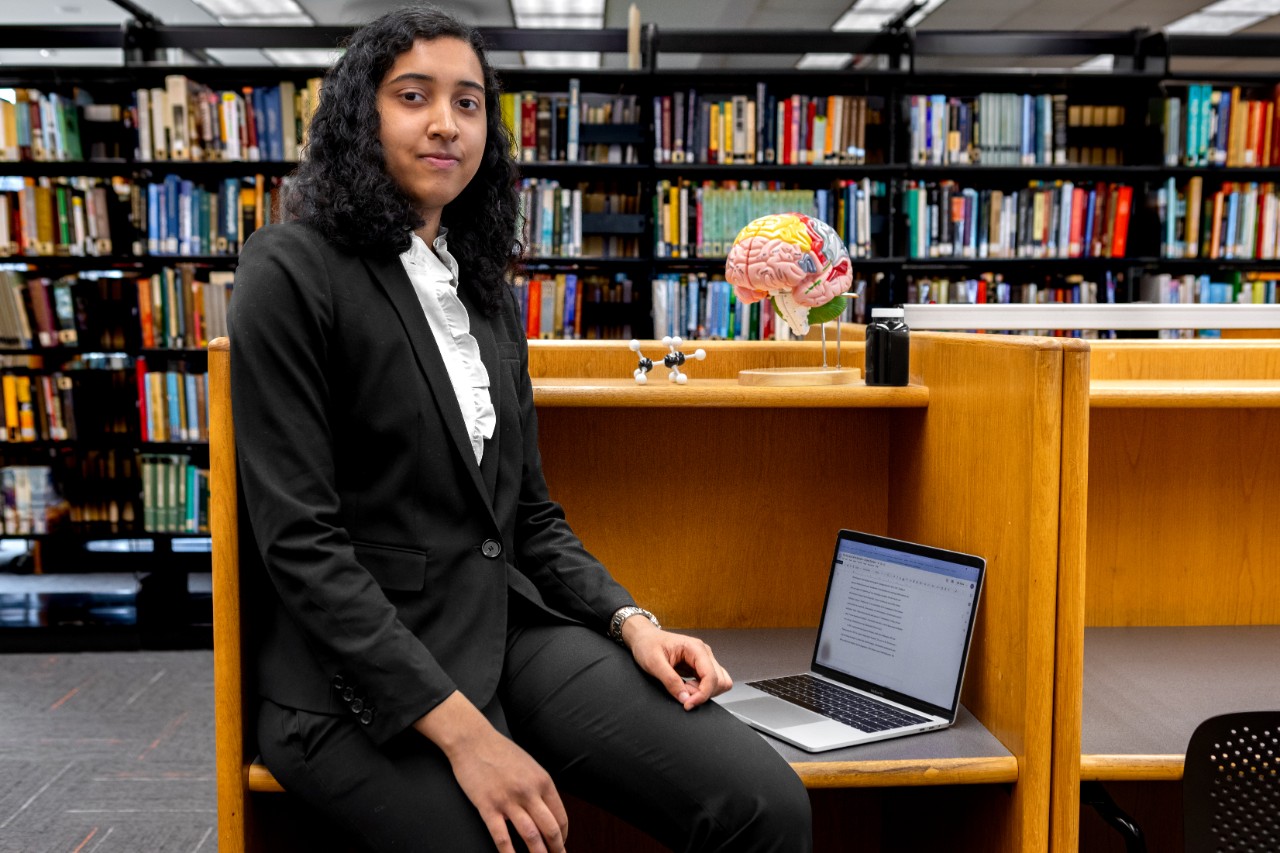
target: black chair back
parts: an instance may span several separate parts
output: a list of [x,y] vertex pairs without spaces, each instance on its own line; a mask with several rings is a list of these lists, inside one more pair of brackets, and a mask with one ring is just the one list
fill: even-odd
[[1185,850],[1191,853],[1206,851],[1240,851],[1244,853],[1280,852],[1280,710],[1265,712],[1239,712],[1212,717],[1200,724],[1191,737],[1186,752],[1183,783]]

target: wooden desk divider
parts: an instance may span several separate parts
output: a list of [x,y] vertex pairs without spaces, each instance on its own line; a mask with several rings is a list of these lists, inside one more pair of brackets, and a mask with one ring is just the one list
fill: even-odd
[[[633,389],[635,358],[623,342],[536,342],[530,353],[547,481],[583,540],[634,594],[673,627],[694,629],[816,627],[836,531],[845,526],[979,554],[990,562],[963,698],[966,706],[1007,748],[1017,764],[1012,785],[957,785],[932,798],[924,787],[900,788],[877,801],[851,800],[861,830],[843,838],[818,836],[818,849],[858,849],[858,837],[877,837],[883,850],[927,849],[932,843],[971,851],[1039,851],[1048,847],[1056,596],[1060,543],[1058,516],[1063,462],[1064,346],[1088,360],[1083,346],[1045,338],[920,333],[912,337],[912,388],[883,390],[849,385],[842,405],[814,396],[800,408],[792,405],[814,391],[797,388],[787,407],[761,397],[711,403],[710,379],[729,379],[743,366],[785,366],[821,358],[817,343],[700,343],[709,357],[691,366],[686,387]],[[856,786],[884,764],[831,768],[817,755],[793,765],[810,786]],[[555,378],[595,379],[625,387],[625,403],[567,401]],[[885,785],[915,785],[973,781],[961,764],[940,760],[914,776],[886,777]],[[862,344],[845,344],[845,363],[861,367]],[[1072,393],[1084,400],[1083,367],[1079,366]],[[940,820],[919,821],[921,802]],[[883,825],[883,835],[867,829],[869,820]],[[670,402],[674,392],[684,393],[685,405]],[[1081,549],[1078,530],[1067,548]],[[649,384],[665,381],[656,367]],[[647,403],[646,390],[663,393]]]
[[[1160,720],[1149,720],[1146,727],[1168,729],[1171,735],[1151,754],[1097,753],[1081,732],[1098,731],[1100,707],[1081,707],[1090,672],[1083,665],[1087,629],[1114,655],[1129,647],[1161,671],[1149,680],[1185,685],[1176,653],[1163,659],[1155,646],[1181,644],[1189,651],[1210,641],[1268,656],[1249,646],[1250,636],[1273,647],[1274,628],[1245,636],[1207,628],[1181,630],[1173,626],[1274,626],[1280,623],[1280,584],[1275,583],[1280,537],[1273,510],[1280,500],[1280,342],[1259,340],[1133,341],[1093,342],[1090,363],[1086,501],[1063,500],[1063,530],[1077,530],[1086,519],[1085,562],[1064,559],[1059,577],[1052,846],[1059,852],[1085,849],[1121,849],[1118,839],[1093,819],[1080,823],[1079,780],[1175,782],[1181,778],[1182,753],[1197,716],[1241,702],[1260,701],[1245,682],[1238,695],[1196,695],[1198,686],[1172,687]],[[1181,849],[1178,788],[1145,785],[1118,788],[1155,849]],[[1122,660],[1123,671],[1138,706],[1146,702],[1139,660]],[[1158,629],[1163,633],[1115,633],[1122,629]],[[1242,682],[1257,680],[1244,672]]]
[[[1087,352],[1054,338],[916,333],[912,341],[912,387],[902,388],[730,389],[728,381],[743,367],[810,365],[820,359],[818,343],[702,342],[709,358],[688,365],[688,386],[637,388],[630,376],[637,360],[624,341],[534,341],[529,355],[541,428],[540,444],[550,489],[585,542],[635,595],[673,627],[689,629],[815,627],[836,532],[848,527],[983,555],[990,566],[963,695],[964,705],[1008,751],[980,758],[826,763],[819,753],[792,764],[810,787],[858,789],[815,793],[819,850],[902,850],[1041,851],[1049,844],[1055,628],[1059,564],[1080,548],[1079,531],[1059,527],[1059,501],[1082,499],[1061,476],[1077,459],[1082,425],[1063,421],[1063,403],[1081,395]],[[273,783],[262,769],[250,770],[244,743],[234,531],[234,454],[217,439],[231,422],[225,390],[230,356],[224,342],[211,345],[215,637],[220,851],[253,850],[253,801]],[[863,345],[845,343],[845,364],[861,368]],[[1076,373],[1064,372],[1064,351],[1073,354]],[[869,775],[892,788],[868,789]],[[658,366],[649,383],[667,383]],[[653,849],[616,843],[612,850]]]

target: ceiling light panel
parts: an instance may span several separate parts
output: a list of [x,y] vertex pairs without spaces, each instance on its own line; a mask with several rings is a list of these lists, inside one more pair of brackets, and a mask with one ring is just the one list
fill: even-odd
[[852,53],[808,53],[800,58],[795,67],[802,70],[838,70],[846,68],[853,61],[854,57]]
[[897,12],[876,10],[863,12],[855,8],[844,13],[832,26],[833,31],[877,31],[896,16]]
[[1184,33],[1229,34],[1250,26],[1270,16],[1256,13],[1222,14],[1210,14],[1202,10],[1166,25],[1164,29],[1169,33]]
[[315,22],[300,6],[295,0],[194,0],[194,2],[223,24],[246,25],[310,25]]
[[1219,1],[1206,6],[1200,11],[1210,14],[1259,14],[1269,16],[1280,14],[1280,0],[1219,0]]

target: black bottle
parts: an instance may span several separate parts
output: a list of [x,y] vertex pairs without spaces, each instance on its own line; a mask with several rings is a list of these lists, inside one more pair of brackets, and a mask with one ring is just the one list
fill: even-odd
[[872,323],[867,326],[864,376],[866,385],[883,386],[904,386],[909,384],[909,329],[904,318],[906,311],[902,308],[872,308]]

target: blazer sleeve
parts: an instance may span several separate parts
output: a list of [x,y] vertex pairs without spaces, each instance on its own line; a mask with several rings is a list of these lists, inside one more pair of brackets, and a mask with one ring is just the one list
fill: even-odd
[[[589,552],[568,524],[561,506],[550,497],[542,467],[538,442],[537,418],[528,366],[528,344],[520,323],[514,319],[509,326],[518,343],[521,359],[518,388],[523,436],[523,465],[516,534],[519,545],[519,568],[535,585],[548,605],[603,633],[616,609],[635,603],[630,593],[614,579],[600,561]],[[515,318],[519,310],[513,299],[511,305]]]
[[422,642],[398,620],[396,610],[368,571],[357,560],[343,518],[335,478],[333,438],[329,413],[343,402],[331,400],[325,367],[335,321],[326,258],[337,252],[299,223],[288,223],[257,230],[240,254],[228,321],[231,350],[232,403],[240,475],[246,507],[266,570],[287,613],[305,634],[315,655],[330,676],[358,681],[367,705],[376,709],[371,721],[362,727],[379,744],[402,731],[455,690],[453,682]]

